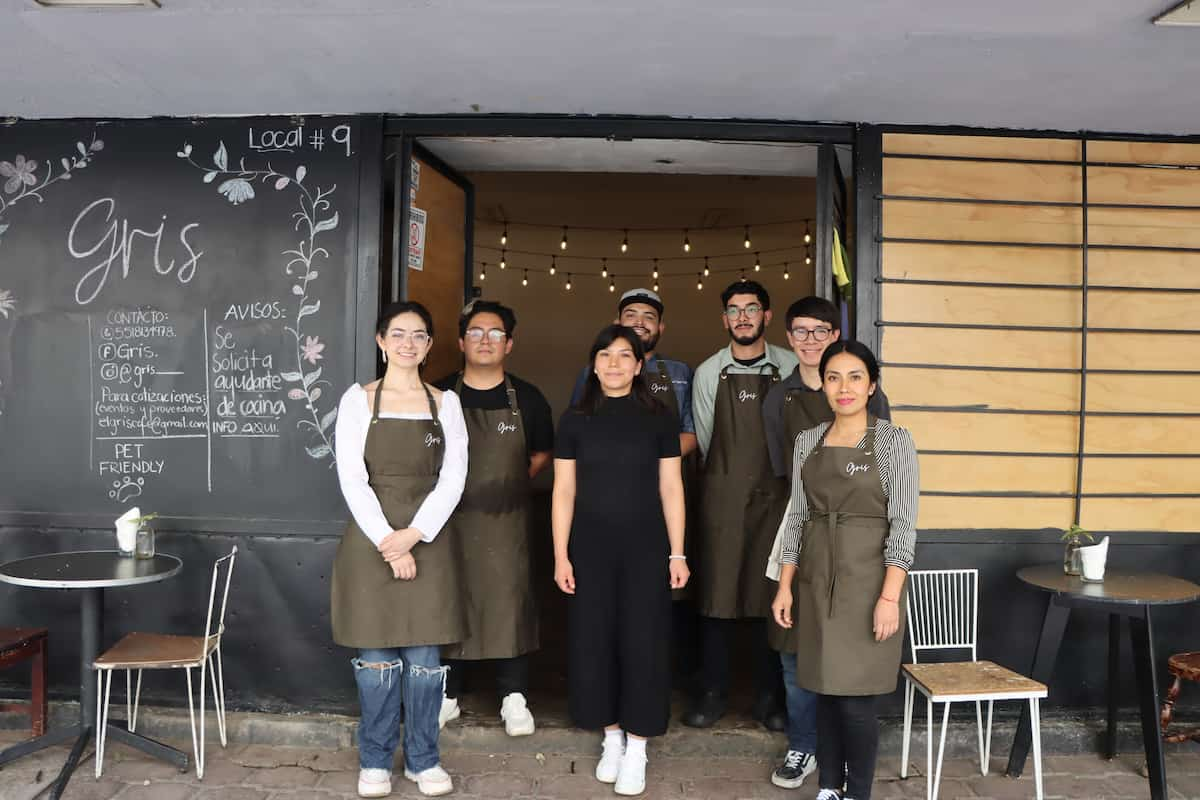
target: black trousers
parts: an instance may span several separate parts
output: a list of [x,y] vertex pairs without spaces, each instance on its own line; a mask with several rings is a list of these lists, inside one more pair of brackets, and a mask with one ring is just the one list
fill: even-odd
[[529,655],[521,655],[512,658],[485,660],[479,661],[447,660],[443,663],[450,667],[446,679],[446,696],[453,699],[461,696],[468,685],[468,673],[478,673],[478,665],[489,664],[494,666],[497,691],[502,698],[514,692],[527,695],[529,683]]
[[568,694],[570,715],[579,727],[593,729],[618,724],[627,732],[644,737],[663,735],[667,729],[670,710],[670,684],[671,603],[666,553],[629,552],[621,547],[580,546],[573,541],[571,558],[576,581],[576,594],[568,599]]
[[845,785],[844,797],[848,800],[870,800],[878,750],[879,728],[877,713],[878,695],[848,696],[818,695],[817,716],[817,745],[816,754],[819,770],[819,788],[839,790]]
[[742,620],[701,617],[700,632],[703,690],[728,695],[731,679],[731,651],[733,647],[733,639],[739,625],[746,625],[750,628],[751,648],[749,655],[753,670],[755,697],[763,697],[769,695],[781,700],[783,696],[780,657],[768,645],[766,619],[752,619]]

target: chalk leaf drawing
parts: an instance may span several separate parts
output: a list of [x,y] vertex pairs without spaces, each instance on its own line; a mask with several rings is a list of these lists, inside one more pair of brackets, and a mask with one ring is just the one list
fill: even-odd
[[4,222],[4,217],[17,204],[30,199],[44,202],[43,192],[50,186],[61,181],[70,179],[75,171],[86,168],[104,147],[104,142],[94,135],[89,145],[78,141],[74,152],[59,159],[60,170],[56,174],[53,160],[39,161],[18,153],[12,160],[0,160],[0,180],[4,181],[0,188],[0,240],[11,225]]
[[[332,207],[329,199],[336,189],[336,184],[327,189],[306,184],[307,170],[302,164],[289,176],[274,170],[269,162],[261,170],[248,167],[243,157],[232,170],[227,148],[222,140],[213,155],[211,165],[202,165],[193,159],[193,145],[185,143],[176,155],[204,174],[202,180],[209,184],[221,179],[216,188],[219,194],[235,206],[256,199],[255,182],[279,191],[291,188],[296,192],[298,208],[292,215],[293,229],[299,233],[297,247],[281,252],[287,260],[283,272],[292,280],[291,293],[297,300],[294,321],[284,328],[295,341],[295,371],[282,371],[280,377],[294,386],[286,393],[289,399],[303,404],[306,417],[297,422],[298,427],[309,431],[311,439],[305,450],[315,460],[332,459],[334,455],[334,425],[337,415],[336,402],[326,411],[320,403],[324,387],[333,385],[327,380],[321,380],[322,368],[316,366],[325,347],[320,337],[305,334],[305,320],[320,313],[320,300],[309,297],[312,284],[319,276],[318,265],[331,256],[327,249],[317,244],[318,235],[339,227],[339,214]],[[306,364],[316,368],[306,372]]]

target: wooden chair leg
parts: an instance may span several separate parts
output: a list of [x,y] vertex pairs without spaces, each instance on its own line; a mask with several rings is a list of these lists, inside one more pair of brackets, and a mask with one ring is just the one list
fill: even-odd
[[1176,676],[1172,685],[1168,691],[1161,710],[1160,717],[1160,730],[1165,739],[1166,738],[1169,725],[1172,721],[1174,706],[1179,696],[1181,689],[1181,678]]
[[32,660],[30,715],[32,737],[45,735],[48,713],[47,687],[48,683],[48,664],[47,643],[46,639],[42,639]]

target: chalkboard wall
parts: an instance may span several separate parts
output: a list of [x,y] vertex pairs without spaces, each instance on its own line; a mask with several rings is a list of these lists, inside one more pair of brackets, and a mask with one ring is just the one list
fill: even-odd
[[339,393],[355,378],[356,333],[369,332],[373,319],[359,324],[356,304],[360,291],[360,121],[348,118],[262,118],[237,120],[22,123],[0,128],[0,513],[10,519],[75,514],[102,520],[133,504],[181,521],[259,520],[286,534],[292,522],[336,524],[347,517],[333,474],[334,428]]

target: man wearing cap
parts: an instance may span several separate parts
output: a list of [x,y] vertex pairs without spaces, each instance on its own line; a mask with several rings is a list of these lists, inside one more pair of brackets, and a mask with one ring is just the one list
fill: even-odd
[[693,409],[699,449],[703,459],[702,484],[693,552],[698,555],[694,580],[701,622],[702,692],[681,720],[692,727],[709,727],[724,715],[730,682],[730,656],[736,619],[751,619],[751,651],[755,688],[753,716],[772,730],[784,730],[784,720],[779,658],[768,646],[766,625],[775,586],[763,573],[787,502],[787,483],[775,476],[769,457],[761,407],[769,390],[797,366],[797,358],[790,350],[766,343],[765,334],[772,317],[768,291],[756,281],[742,280],[729,285],[721,294],[722,320],[731,342],[696,368],[693,384]]
[[499,303],[478,299],[464,309],[459,321],[459,346],[466,360],[464,369],[435,383],[438,388],[453,390],[460,397],[469,437],[468,472],[461,500],[445,527],[455,546],[465,580],[469,636],[465,641],[442,648],[450,667],[440,718],[442,724],[459,715],[458,697],[461,690],[464,661],[491,661],[495,665],[505,731],[512,737],[534,733],[534,719],[527,706],[528,680],[528,653],[538,648],[538,622],[531,576],[530,519],[530,480],[550,463],[553,449],[553,416],[548,402],[536,387],[504,371],[504,362],[513,349],[516,320],[513,310]]
[[[691,394],[692,370],[682,362],[660,357],[656,351],[659,340],[665,329],[663,318],[664,305],[660,296],[648,288],[636,288],[622,293],[618,305],[618,314],[613,323],[634,329],[641,341],[645,352],[643,374],[652,393],[666,404],[679,420],[681,453],[685,457],[696,449],[696,437],[693,419]],[[571,406],[576,405],[581,398],[591,367],[585,365],[579,374],[571,398]]]

